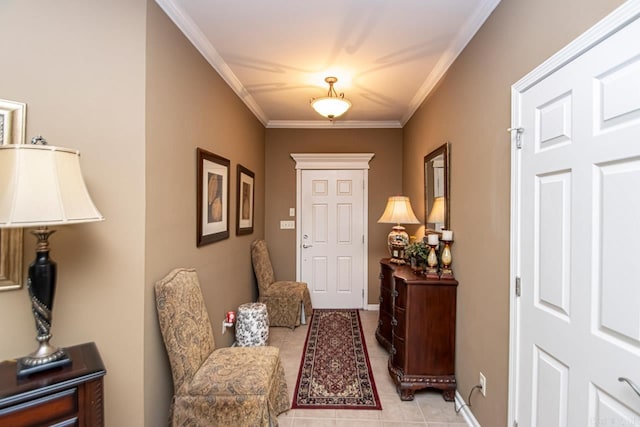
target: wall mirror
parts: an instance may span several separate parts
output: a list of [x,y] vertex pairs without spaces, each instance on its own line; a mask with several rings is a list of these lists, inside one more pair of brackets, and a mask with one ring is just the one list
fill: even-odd
[[449,229],[450,225],[449,219],[450,207],[449,190],[450,192],[450,174],[449,155],[450,143],[447,142],[434,150],[424,157],[425,218],[425,226],[427,230],[441,231],[443,229]]
[[[23,237],[23,228],[11,229],[4,229],[0,228],[0,291],[20,288],[22,284]],[[25,132],[26,104],[2,99],[0,99],[0,145],[24,143]]]

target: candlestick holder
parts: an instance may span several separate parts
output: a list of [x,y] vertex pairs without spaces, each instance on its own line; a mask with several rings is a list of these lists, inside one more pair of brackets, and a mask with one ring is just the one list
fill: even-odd
[[429,244],[429,250],[427,258],[427,262],[426,279],[439,279],[438,270],[438,259],[436,250],[437,244]]
[[440,279],[454,279],[453,272],[451,266],[452,262],[451,245],[453,244],[453,240],[449,240],[447,241],[443,240],[444,247],[441,254],[441,259],[442,265],[440,275]]

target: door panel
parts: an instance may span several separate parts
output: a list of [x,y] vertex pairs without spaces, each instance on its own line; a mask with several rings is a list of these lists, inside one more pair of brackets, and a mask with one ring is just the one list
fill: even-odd
[[301,226],[302,244],[301,279],[308,283],[314,308],[363,308],[364,272],[364,172],[360,170],[302,170]]

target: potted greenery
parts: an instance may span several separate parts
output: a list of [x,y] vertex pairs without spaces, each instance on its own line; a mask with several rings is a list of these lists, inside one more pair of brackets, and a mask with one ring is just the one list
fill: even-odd
[[410,260],[411,267],[415,270],[421,270],[427,263],[427,259],[429,248],[424,242],[420,241],[416,241],[411,243],[406,247],[405,252],[406,257]]

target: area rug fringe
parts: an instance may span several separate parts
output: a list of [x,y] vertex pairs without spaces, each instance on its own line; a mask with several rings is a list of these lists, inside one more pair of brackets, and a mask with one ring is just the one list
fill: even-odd
[[358,311],[349,309],[314,309],[307,334],[294,396],[292,408],[307,409],[382,409],[373,376]]

